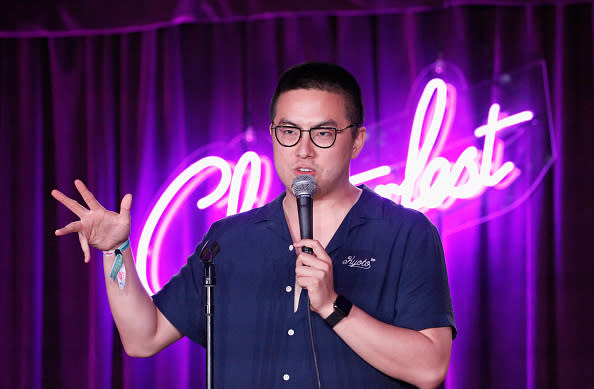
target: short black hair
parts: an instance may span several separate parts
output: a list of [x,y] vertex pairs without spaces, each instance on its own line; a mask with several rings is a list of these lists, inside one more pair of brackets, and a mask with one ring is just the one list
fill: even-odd
[[[360,86],[354,77],[346,70],[340,66],[334,64],[321,62],[307,62],[292,67],[283,73],[280,78],[271,101],[270,110],[270,117],[272,122],[276,113],[276,106],[279,96],[285,92],[298,89],[313,89],[341,94],[345,98],[346,104],[346,114],[351,123],[360,126],[363,124],[363,106]],[[355,136],[358,131],[358,126],[352,129],[352,135]]]

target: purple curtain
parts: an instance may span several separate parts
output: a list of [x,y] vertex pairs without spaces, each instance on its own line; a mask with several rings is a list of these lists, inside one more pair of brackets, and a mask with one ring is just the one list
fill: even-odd
[[[149,3],[139,0],[128,0],[124,2],[116,0],[106,0],[99,2],[91,0],[39,0],[33,1],[5,0],[0,5],[0,37],[22,37],[73,36],[103,34],[107,31],[111,33],[121,33],[149,30],[191,22],[226,22],[268,19],[274,17],[323,15],[353,15],[418,11],[465,5],[531,6],[535,0],[369,0],[365,1],[347,0],[327,0],[323,2],[312,0],[302,0],[298,2],[266,0],[237,1],[233,0],[154,0]],[[583,0],[540,0],[539,5],[563,5],[588,2]]]
[[[122,194],[133,192],[133,246],[137,244],[139,226],[163,184],[191,153],[212,142],[235,138],[250,128],[267,148],[268,105],[278,74],[289,66],[307,60],[333,61],[347,67],[362,83],[367,123],[382,123],[396,107],[405,107],[409,89],[420,71],[440,57],[458,66],[471,85],[543,59],[548,71],[557,158],[553,168],[523,205],[496,219],[443,238],[459,335],[454,344],[446,388],[575,388],[594,382],[594,334],[589,325],[594,321],[594,267],[593,160],[591,150],[594,145],[593,10],[591,3],[559,6],[461,6],[396,14],[376,13],[329,16],[322,13],[222,23],[195,23],[131,33],[65,37],[0,38],[0,120],[2,171],[1,211],[0,334],[0,388],[180,388],[203,387],[203,350],[185,339],[151,359],[133,359],[124,355],[107,304],[100,256],[96,252],[90,264],[84,264],[76,237],[56,239],[52,230],[75,219],[48,195],[54,187],[74,196],[73,179],[82,177],[105,207],[117,210]],[[379,153],[387,146],[378,125],[366,148]],[[182,262],[188,251],[168,254]],[[189,237],[190,245],[199,242],[200,236]]]

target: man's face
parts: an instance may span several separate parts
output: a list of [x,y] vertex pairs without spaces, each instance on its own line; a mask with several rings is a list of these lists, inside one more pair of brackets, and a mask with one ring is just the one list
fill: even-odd
[[[358,155],[365,141],[365,128],[360,128],[357,138],[353,139],[350,128],[337,134],[335,144],[329,148],[320,148],[313,144],[308,132],[303,132],[300,141],[293,147],[285,147],[279,144],[272,131],[274,158],[276,170],[281,180],[290,194],[290,188],[294,178],[298,175],[307,174],[314,176],[318,188],[315,197],[320,198],[333,193],[340,193],[349,187],[349,176],[350,160]],[[274,125],[289,125],[298,127],[304,130],[308,130],[313,127],[326,126],[341,129],[351,124],[347,118],[345,99],[341,94],[313,89],[298,89],[282,93],[277,100],[275,117],[273,121]]]

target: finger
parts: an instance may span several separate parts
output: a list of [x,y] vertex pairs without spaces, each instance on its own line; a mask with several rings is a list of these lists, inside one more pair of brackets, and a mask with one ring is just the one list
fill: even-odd
[[303,289],[308,290],[308,285],[309,287],[308,280],[306,277],[297,277],[296,280],[297,285],[298,285]]
[[303,247],[308,247],[312,248],[315,257],[328,263],[331,263],[331,259],[326,252],[324,248],[319,241],[311,239],[303,239],[299,241],[292,244],[297,249]]
[[80,233],[81,232],[83,228],[82,223],[81,221],[76,221],[70,223],[64,227],[56,230],[55,233],[56,236],[62,236],[71,233],[76,232]]
[[317,247],[323,250],[323,248],[318,240],[310,239],[302,239],[298,241],[293,243],[294,247],[300,248],[301,247],[311,247],[313,250],[316,246]]
[[305,254],[298,259],[296,265],[296,270],[304,268],[312,269],[323,274],[333,271],[332,270],[331,264],[310,255]]
[[298,254],[296,263],[298,267],[299,265],[310,266],[316,266],[316,268],[319,263],[325,263],[321,261],[318,258],[311,254],[303,253],[303,252]]
[[88,242],[85,236],[80,231],[78,234],[80,243],[84,256],[84,261],[85,263],[89,263],[90,259],[90,250]]
[[83,199],[89,208],[89,209],[94,210],[99,208],[103,208],[86,186],[82,181],[77,179],[76,181],[75,179],[75,185],[77,189],[81,195]]
[[51,194],[54,198],[65,206],[80,218],[81,218],[89,211],[76,201],[68,197],[58,190],[54,189]]
[[306,266],[299,266],[295,268],[295,273],[297,277],[306,277],[321,278],[325,275],[324,274],[323,270],[317,268]]
[[315,277],[299,276],[296,279],[296,283],[302,288],[307,290],[310,294],[310,298],[312,298],[313,294],[318,295],[324,291],[323,281],[320,279]]
[[131,194],[127,194],[122,198],[120,208],[120,214],[123,215],[129,216],[132,202],[132,196]]

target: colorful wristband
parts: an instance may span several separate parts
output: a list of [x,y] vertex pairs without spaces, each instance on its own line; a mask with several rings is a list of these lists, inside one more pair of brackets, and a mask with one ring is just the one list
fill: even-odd
[[102,252],[106,255],[112,255],[114,254],[116,250],[118,250],[122,251],[129,247],[130,243],[129,239],[127,239],[121,246],[113,250],[106,250]]
[[104,255],[111,255],[115,253],[116,257],[112,267],[110,274],[110,278],[118,282],[119,288],[123,289],[125,285],[126,275],[126,270],[123,261],[122,251],[126,250],[130,245],[129,239],[120,246],[120,247],[114,250],[104,251]]

